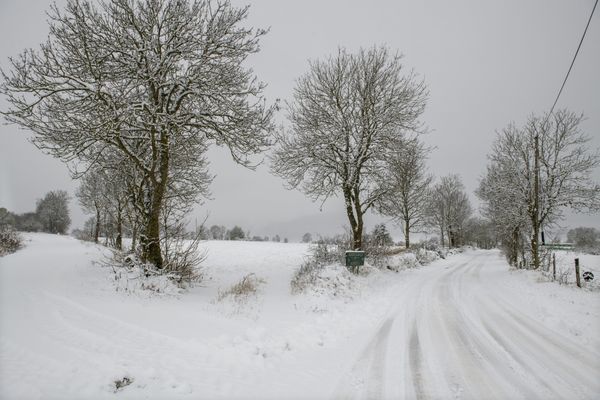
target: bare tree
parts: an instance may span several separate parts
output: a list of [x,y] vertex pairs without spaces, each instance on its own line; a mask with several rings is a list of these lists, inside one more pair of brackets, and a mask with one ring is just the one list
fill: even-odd
[[577,212],[596,211],[600,209],[600,185],[591,179],[592,170],[600,165],[600,153],[589,149],[589,138],[578,128],[584,116],[565,110],[560,110],[550,115],[538,116],[532,115],[521,130],[512,124],[499,132],[489,157],[490,161],[487,175],[481,183],[479,191],[490,214],[495,215],[497,223],[505,226],[518,221],[520,228],[529,228],[529,254],[534,268],[539,267],[539,233],[542,229],[551,227],[562,218],[564,209],[569,208]]
[[12,108],[3,113],[7,120],[35,132],[34,142],[38,147],[71,164],[76,174],[98,162],[98,155],[109,149],[115,150],[131,161],[143,176],[144,206],[143,258],[161,268],[163,263],[160,247],[160,214],[169,188],[172,159],[185,156],[190,175],[196,172],[197,161],[205,150],[207,139],[227,146],[236,162],[250,166],[247,156],[264,150],[269,144],[272,108],[266,107],[262,94],[264,85],[257,81],[252,71],[241,66],[246,58],[259,50],[259,39],[266,32],[239,26],[248,14],[248,7],[238,9],[225,2],[186,0],[116,0],[99,2],[68,0],[64,13],[52,6],[49,40],[37,51],[29,50],[11,61],[11,71],[2,73],[4,81],[0,88]]
[[464,228],[464,243],[474,245],[479,248],[486,249],[494,248],[497,244],[497,239],[495,230],[493,225],[489,220],[476,217],[470,217],[465,223]]
[[82,209],[86,212],[94,215],[94,228],[91,236],[96,244],[98,243],[102,213],[105,207],[102,201],[103,197],[102,191],[104,190],[102,175],[94,170],[92,170],[79,181],[81,182],[76,192],[76,196]]
[[312,241],[312,234],[308,232],[304,234],[303,233],[302,239],[302,243],[311,243]]
[[387,49],[375,47],[367,50],[361,49],[354,55],[341,48],[337,54],[323,61],[310,62],[310,70],[298,80],[292,102],[288,104],[291,131],[281,134],[280,143],[273,156],[272,171],[286,180],[290,188],[299,188],[314,200],[320,199],[324,201],[332,196],[340,194],[344,197],[346,211],[352,232],[354,249],[362,248],[363,225],[363,215],[377,203],[381,197],[389,191],[389,182],[385,179],[393,154],[405,145],[405,138],[408,133],[419,132],[422,128],[419,118],[424,110],[427,96],[425,84],[417,80],[414,73],[405,74],[399,55],[391,55]]
[[71,223],[71,219],[69,214],[68,203],[69,197],[67,192],[62,190],[48,192],[43,199],[38,200],[36,208],[36,212],[38,219],[42,225],[42,229],[44,232],[65,234]]
[[460,245],[463,241],[464,225],[472,213],[472,210],[468,196],[458,175],[449,175],[441,178],[440,182],[433,186],[428,197],[428,203],[427,212],[429,224],[439,229],[440,235],[440,242],[443,245],[447,236],[449,247],[454,247]]
[[476,192],[477,196],[482,200],[481,211],[484,217],[491,221],[506,257],[511,265],[525,264],[523,244],[525,236],[530,229],[530,221],[527,216],[527,210],[519,206],[524,188],[520,186],[521,178],[519,165],[520,164],[517,153],[509,152],[501,159],[488,165],[486,173],[482,179]]
[[225,226],[213,225],[209,228],[211,238],[215,240],[224,240],[225,238],[226,232],[227,230]]
[[410,233],[422,230],[426,225],[426,205],[431,183],[433,179],[432,175],[428,174],[426,164],[427,154],[430,150],[416,138],[406,143],[404,147],[400,149],[390,163],[389,178],[392,188],[386,195],[381,198],[379,208],[382,214],[393,217],[402,227],[405,239],[405,247],[410,248]]

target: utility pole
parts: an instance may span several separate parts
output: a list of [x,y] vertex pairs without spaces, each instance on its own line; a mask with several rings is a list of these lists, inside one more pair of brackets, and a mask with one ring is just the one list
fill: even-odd
[[534,269],[540,268],[539,267],[539,199],[539,135],[536,133],[534,141],[535,150],[534,163],[534,171],[535,175],[534,182],[534,209],[533,234],[532,243],[533,259]]

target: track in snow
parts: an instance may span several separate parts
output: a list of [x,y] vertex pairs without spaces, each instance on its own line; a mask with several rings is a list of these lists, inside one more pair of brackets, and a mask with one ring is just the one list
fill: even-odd
[[536,321],[536,316],[527,314],[522,302],[527,300],[517,290],[505,285],[498,285],[494,278],[507,268],[497,252],[472,252],[469,261],[449,261],[444,269],[437,268],[425,269],[419,273],[403,293],[398,293],[397,306],[378,328],[356,362],[338,385],[334,398],[343,399],[405,398],[412,399],[600,399],[600,356],[595,349],[583,349],[565,336]]

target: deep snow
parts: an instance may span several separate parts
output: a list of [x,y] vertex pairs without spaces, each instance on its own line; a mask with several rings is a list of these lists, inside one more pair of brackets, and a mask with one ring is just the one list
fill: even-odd
[[[289,282],[309,249],[303,244],[209,241],[202,246],[209,252],[204,264],[205,280],[201,285],[181,294],[153,295],[116,291],[112,270],[92,262],[108,255],[107,249],[67,237],[26,233],[26,248],[0,259],[0,399],[226,398],[493,398],[600,398],[600,315],[600,293],[541,281],[536,273],[510,270],[498,252],[471,251],[400,273],[374,271],[367,277],[349,277],[350,288],[335,296],[314,292],[291,296]],[[265,281],[256,295],[241,303],[229,299],[217,302],[218,292],[226,289],[250,272]],[[115,391],[115,380],[132,379],[131,384]]]

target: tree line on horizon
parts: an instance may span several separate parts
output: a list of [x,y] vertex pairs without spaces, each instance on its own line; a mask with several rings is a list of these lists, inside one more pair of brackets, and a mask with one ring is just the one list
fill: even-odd
[[19,231],[30,232],[41,232],[57,234],[68,234],[68,229],[71,224],[70,212],[68,206],[69,196],[67,192],[63,190],[49,191],[43,198],[37,200],[35,211],[18,214],[10,211],[3,207],[0,207],[0,229],[9,228]]

